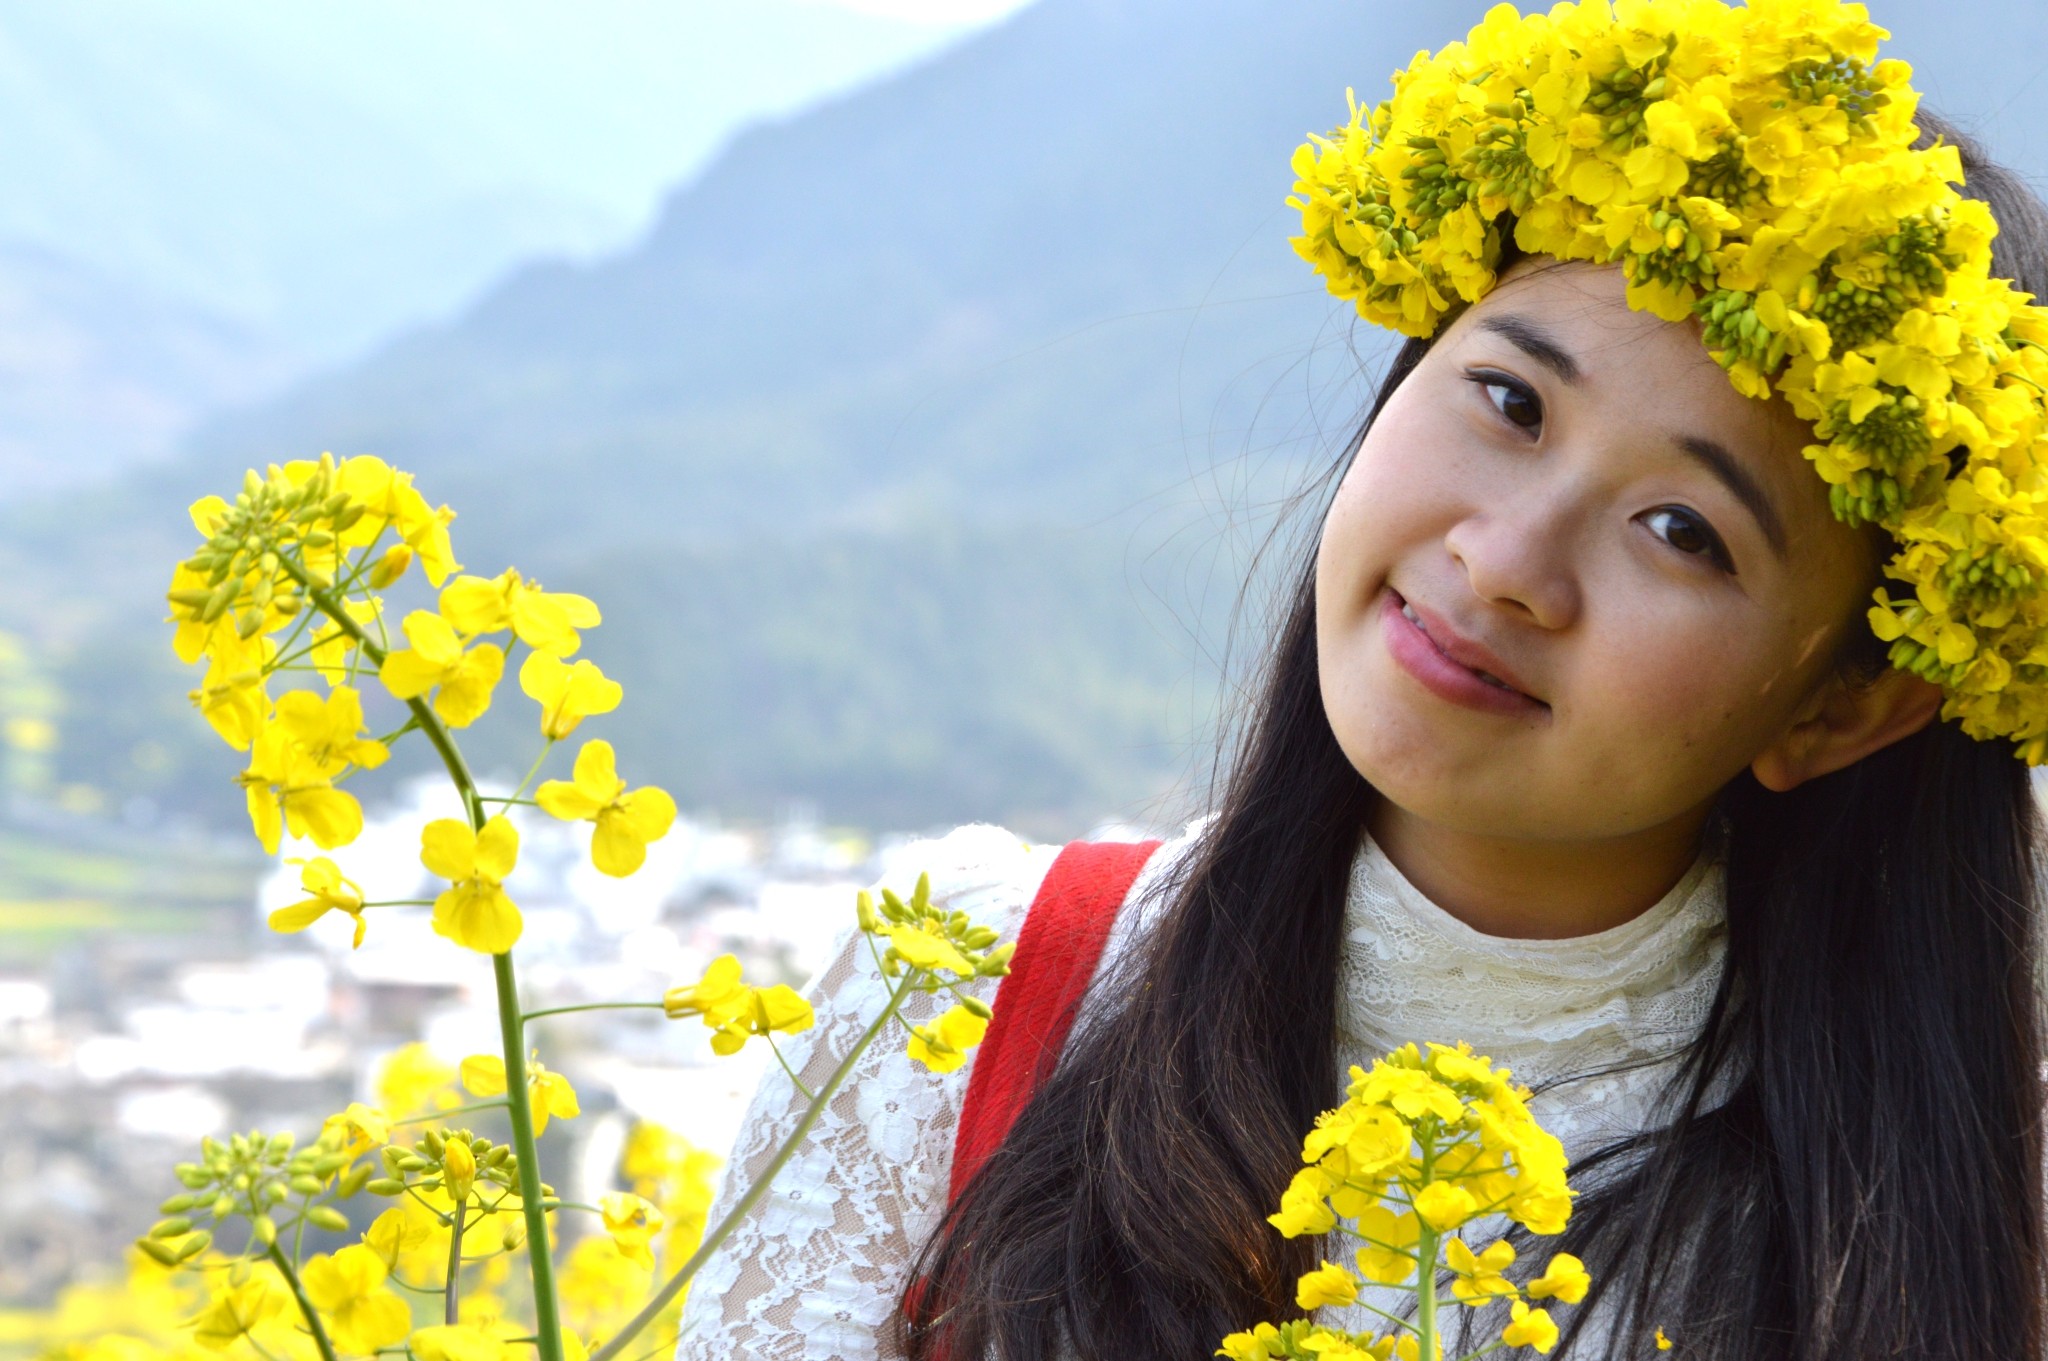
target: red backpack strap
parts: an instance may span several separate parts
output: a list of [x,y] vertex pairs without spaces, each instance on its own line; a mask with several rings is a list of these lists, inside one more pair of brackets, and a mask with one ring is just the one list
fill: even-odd
[[1115,917],[1145,863],[1161,842],[1067,844],[1055,860],[1026,913],[1008,975],[999,984],[990,1024],[973,1065],[956,1135],[949,1194],[952,1203],[1003,1141],[1017,1118],[1054,1066],[1097,967]]

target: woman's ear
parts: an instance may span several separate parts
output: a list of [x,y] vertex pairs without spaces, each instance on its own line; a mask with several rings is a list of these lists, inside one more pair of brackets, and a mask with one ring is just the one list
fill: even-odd
[[1889,667],[1865,684],[1853,684],[1838,675],[1831,676],[1791,727],[1752,761],[1751,770],[1758,782],[1774,792],[1784,792],[1818,776],[1836,771],[1926,727],[1938,714],[1945,696],[1940,687],[1910,673]]

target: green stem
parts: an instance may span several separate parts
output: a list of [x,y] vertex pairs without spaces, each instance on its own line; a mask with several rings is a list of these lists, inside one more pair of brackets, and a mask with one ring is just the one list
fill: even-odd
[[267,1255],[285,1279],[294,1296],[312,1338],[324,1361],[336,1361],[336,1354],[316,1310],[307,1296],[296,1272],[278,1243],[273,1239],[268,1246]]
[[[516,979],[510,953],[492,955],[507,1085],[506,1102],[519,1169],[520,1191],[528,1235],[528,1260],[533,1290],[539,1361],[564,1361],[551,1255],[542,1200],[541,1179],[528,1085]],[[449,729],[422,695],[405,701],[422,733],[435,748],[465,804],[473,830],[480,831],[487,820],[477,783]],[[287,557],[282,567],[302,584],[313,604],[358,642],[358,655],[380,669],[386,654],[328,589],[315,589],[301,564]]]
[[545,738],[543,746],[535,761],[510,798],[502,802],[514,803],[527,802],[523,797],[528,787],[539,773],[557,739]]
[[814,1098],[793,1132],[728,1213],[705,1236],[699,1247],[632,1319],[590,1356],[589,1361],[615,1361],[627,1342],[651,1324],[687,1285],[708,1258],[717,1250],[767,1193],[773,1181],[803,1143],[833,1097],[849,1077],[857,1060],[889,1024],[919,979],[920,971],[908,969],[880,1014],[847,1053]]
[[816,1100],[815,1095],[802,1080],[788,1062],[776,1044],[772,1034],[763,1036],[776,1059],[795,1087],[807,1100]]
[[[1424,1361],[1438,1361],[1436,1316],[1438,1233],[1418,1215],[1420,1234],[1417,1246],[1418,1293],[1416,1327],[1418,1355]],[[1435,1156],[1433,1141],[1423,1139],[1420,1175],[1417,1185],[1426,1187],[1432,1181]]]
[[509,952],[493,955],[512,1140],[517,1158],[521,1201],[526,1223],[540,1361],[564,1361],[552,1262],[548,1246],[546,1214],[528,1083],[522,1022],[512,958]]
[[389,1122],[393,1126],[440,1121],[452,1117],[483,1110],[503,1108],[509,1103],[502,1099],[491,1099],[457,1106],[446,1110],[428,1113]]
[[627,1009],[666,1009],[663,1002],[617,1002],[580,1004],[540,1009],[523,1013],[522,1021],[530,1021],[543,1017],[589,1011]]
[[466,1196],[454,1203],[451,1231],[451,1244],[446,1276],[444,1322],[450,1326],[459,1323],[460,1307],[460,1276],[462,1261],[461,1250],[467,1201]]

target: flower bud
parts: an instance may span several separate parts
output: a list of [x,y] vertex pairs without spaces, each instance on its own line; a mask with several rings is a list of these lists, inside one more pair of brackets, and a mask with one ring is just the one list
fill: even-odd
[[171,1217],[157,1222],[148,1232],[148,1237],[155,1239],[163,1239],[177,1237],[190,1231],[192,1226],[190,1219],[183,1217]]
[[188,1235],[176,1248],[176,1260],[181,1263],[199,1255],[205,1251],[213,1244],[213,1234],[202,1230]]
[[991,1018],[993,1013],[989,1005],[977,998],[970,996],[961,996],[958,1003],[970,1014],[984,1020]]
[[335,1232],[345,1232],[349,1227],[349,1222],[342,1212],[330,1205],[320,1205],[309,1208],[306,1212],[307,1221],[317,1228]]
[[164,1267],[175,1267],[179,1260],[176,1248],[161,1241],[145,1237],[136,1241],[136,1246],[144,1253]]
[[369,575],[369,583],[372,589],[385,589],[404,575],[412,563],[414,555],[413,548],[400,542],[387,549]]
[[336,1196],[342,1199],[350,1198],[363,1189],[371,1177],[373,1169],[367,1164],[361,1164],[342,1177],[336,1187]]
[[474,1156],[468,1144],[460,1141],[449,1141],[442,1156],[444,1186],[452,1199],[459,1203],[467,1199],[473,1188],[477,1170]]
[[275,1223],[268,1214],[260,1213],[251,1218],[251,1227],[254,1238],[267,1248],[275,1243],[277,1234]]
[[184,1214],[198,1204],[203,1203],[203,1198],[185,1194],[171,1196],[159,1205],[159,1213],[167,1215],[177,1215]]
[[387,1177],[385,1178],[374,1178],[368,1181],[362,1189],[373,1195],[386,1196],[396,1196],[406,1192],[406,1184],[403,1180]]
[[987,953],[976,966],[976,975],[994,977],[1006,976],[1009,971],[1009,962],[1015,951],[1015,942],[1006,942]]

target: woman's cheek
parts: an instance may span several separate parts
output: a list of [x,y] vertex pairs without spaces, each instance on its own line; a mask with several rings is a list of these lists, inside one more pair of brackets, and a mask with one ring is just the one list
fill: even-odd
[[1652,649],[1615,643],[1602,649],[1605,662],[1595,667],[1597,695],[1581,710],[1607,731],[1587,744],[1617,757],[1628,756],[1628,767],[1644,772],[1665,771],[1681,806],[1708,794],[1751,761],[1764,744],[1772,720],[1771,705],[1760,700],[1756,678],[1763,661],[1728,645],[1738,635],[1716,628],[1688,637],[1681,645]]

